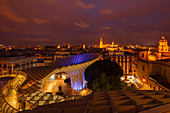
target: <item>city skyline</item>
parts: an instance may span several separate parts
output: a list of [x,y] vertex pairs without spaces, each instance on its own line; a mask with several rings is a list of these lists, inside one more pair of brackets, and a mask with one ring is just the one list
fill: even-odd
[[103,37],[104,43],[111,43],[113,40],[116,44],[125,45],[133,45],[137,44],[144,45],[153,45],[159,41],[162,35],[165,35],[166,39],[170,41],[170,24],[169,17],[170,19],[169,11],[170,9],[168,5],[170,1],[166,0],[163,1],[159,0],[151,0],[149,1],[145,0],[141,1],[129,0],[118,0],[114,1],[108,0],[104,1],[98,0],[99,1],[81,0],[37,0],[33,2],[26,0],[25,1],[19,0],[15,1],[1,0],[0,3],[0,37],[1,35],[0,43],[7,45],[61,45],[70,43],[72,45],[84,45],[82,44],[91,45],[98,45],[101,36]]

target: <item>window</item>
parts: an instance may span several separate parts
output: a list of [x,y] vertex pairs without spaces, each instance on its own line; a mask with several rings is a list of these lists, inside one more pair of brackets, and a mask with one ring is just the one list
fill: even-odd
[[135,68],[134,71],[135,72],[136,72]]
[[150,85],[150,90],[152,87],[150,83]]
[[164,70],[164,74],[166,77],[166,70]]
[[143,71],[145,71],[145,67],[143,65]]
[[5,68],[8,66],[5,64],[2,66]]
[[144,53],[142,53],[142,58],[144,58]]
[[136,77],[136,74],[134,74],[134,77]]

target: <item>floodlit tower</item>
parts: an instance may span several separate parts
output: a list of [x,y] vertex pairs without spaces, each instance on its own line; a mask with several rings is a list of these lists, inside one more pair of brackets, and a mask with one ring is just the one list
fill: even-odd
[[83,44],[83,49],[85,49],[85,44]]
[[60,46],[60,45],[58,45],[57,47],[59,50]]
[[100,41],[100,48],[103,48],[103,41],[101,36]]
[[70,49],[70,44],[68,44],[68,49]]
[[168,52],[169,47],[168,46],[168,42],[165,38],[165,36],[162,36],[162,38],[159,42],[158,51],[161,52]]
[[112,44],[111,47],[114,47],[114,42],[112,40]]

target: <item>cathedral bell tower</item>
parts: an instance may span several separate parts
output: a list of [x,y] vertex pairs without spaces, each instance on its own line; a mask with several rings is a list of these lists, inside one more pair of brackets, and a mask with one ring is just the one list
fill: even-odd
[[101,36],[100,41],[100,48],[103,48],[103,41]]

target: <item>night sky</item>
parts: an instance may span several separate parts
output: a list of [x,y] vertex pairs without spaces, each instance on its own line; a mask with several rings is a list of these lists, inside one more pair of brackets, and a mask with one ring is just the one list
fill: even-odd
[[84,44],[88,45],[99,44],[100,37],[102,36],[105,43],[111,43],[112,40],[117,44],[123,45],[136,44],[150,45],[158,42],[163,34],[170,43],[170,0],[0,0],[0,44],[11,45],[59,45],[70,43],[72,45],[80,45]]

